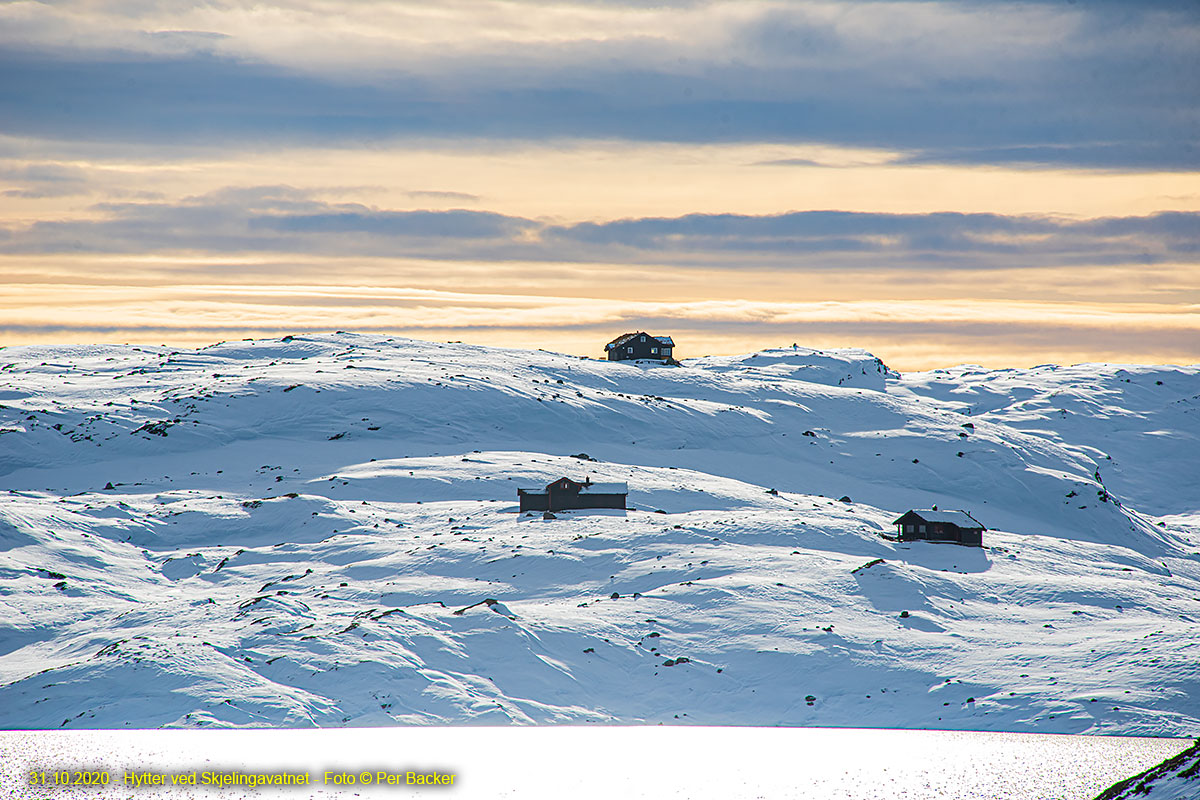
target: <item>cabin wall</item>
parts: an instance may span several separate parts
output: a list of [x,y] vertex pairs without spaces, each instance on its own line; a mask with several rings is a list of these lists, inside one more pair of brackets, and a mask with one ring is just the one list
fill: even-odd
[[[964,529],[952,523],[927,523],[915,518],[898,524],[898,540],[903,541],[915,541],[919,540],[932,541],[951,542],[974,546],[982,546],[982,530],[976,529]],[[907,531],[905,526],[912,526],[913,530]],[[925,525],[925,531],[921,532],[919,527]]]
[[928,538],[932,540],[949,541],[956,541],[960,540],[960,530],[957,525],[946,523],[935,522],[927,524]]
[[519,495],[521,512],[530,511],[551,511],[598,508],[626,509],[626,494],[616,494],[555,492],[548,494],[533,494],[523,493]]
[[519,495],[521,512],[530,511],[544,511],[549,510],[549,496],[545,494],[536,494],[522,493]]
[[618,494],[585,493],[581,494],[571,493],[553,493],[549,498],[549,510],[553,511],[560,510],[597,508],[609,508],[626,509],[626,495]]

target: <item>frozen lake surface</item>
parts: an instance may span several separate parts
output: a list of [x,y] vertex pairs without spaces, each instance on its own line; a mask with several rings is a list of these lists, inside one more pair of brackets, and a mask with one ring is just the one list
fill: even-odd
[[[1181,739],[862,729],[654,727],[416,727],[326,730],[184,730],[0,732],[4,795],[16,798],[53,798],[314,797],[399,797],[423,794],[469,798],[781,798],[824,800],[1089,800],[1109,785],[1185,750],[1191,742]],[[204,786],[205,774],[297,775],[308,784],[284,787]],[[56,774],[77,781],[79,769],[110,773],[108,786],[55,786]],[[405,786],[409,774],[453,776],[453,786]],[[135,787],[124,782],[126,773],[136,773],[142,782],[162,780],[165,785]],[[196,786],[171,785],[178,775],[197,777]],[[354,783],[326,783],[341,775]],[[46,785],[29,785],[39,772]],[[387,775],[397,776],[397,785],[386,785]]]

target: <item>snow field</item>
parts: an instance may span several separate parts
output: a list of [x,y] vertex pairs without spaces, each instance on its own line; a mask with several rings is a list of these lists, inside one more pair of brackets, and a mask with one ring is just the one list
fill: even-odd
[[[901,377],[862,351],[778,350],[740,358],[695,359],[681,368],[597,362],[553,354],[340,335],[225,344],[196,351],[124,347],[10,348],[0,353],[0,472],[10,490],[0,496],[0,719],[6,728],[541,723],[553,722],[858,726],[1181,736],[1200,730],[1196,661],[1200,612],[1200,512],[1185,452],[1167,447],[1168,471],[1155,477],[1159,442],[1194,437],[1200,370],[1189,368],[1064,368],[988,377],[971,368]],[[631,511],[564,512],[555,521],[517,514],[514,486],[565,476],[629,482]],[[891,521],[908,507],[970,508],[989,527],[985,549],[890,541]],[[1065,419],[1040,400],[1079,383],[1103,392],[1104,409],[1123,408],[1110,459],[1104,421],[1082,391]],[[1128,375],[1139,392],[1121,407]]]

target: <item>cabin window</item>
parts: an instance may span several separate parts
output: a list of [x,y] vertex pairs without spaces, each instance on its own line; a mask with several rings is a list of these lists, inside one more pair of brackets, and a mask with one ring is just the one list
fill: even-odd
[[632,354],[634,350],[634,349],[632,346],[628,346],[630,347],[627,347],[627,352],[630,354]]
[[926,526],[924,525],[919,525],[918,528],[918,532],[921,533],[925,533],[926,531]]
[[653,354],[657,354],[658,351],[657,348],[651,346],[650,351]]
[[644,343],[646,341],[646,337],[644,335],[640,337],[640,341]]
[[910,534],[914,532],[915,526],[912,524],[904,524],[905,532]]
[[665,356],[670,356],[671,354],[671,348],[663,348],[662,353]]

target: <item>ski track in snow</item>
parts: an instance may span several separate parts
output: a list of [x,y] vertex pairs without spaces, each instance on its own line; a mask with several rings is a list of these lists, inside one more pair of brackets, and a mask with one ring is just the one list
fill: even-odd
[[[685,361],[682,367],[606,362],[550,353],[344,334],[218,344],[197,350],[120,346],[13,347],[0,351],[0,684],[0,726],[8,729],[423,724],[637,723],[837,726],[1174,736],[1200,735],[1200,368],[1093,364],[998,371],[966,366],[900,376],[865,351],[789,349]],[[562,512],[553,520],[518,515],[514,486],[566,476],[629,482],[631,511]],[[892,518],[929,505],[969,510],[988,527],[984,548],[890,541]]]

